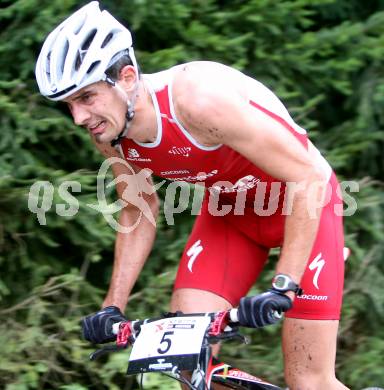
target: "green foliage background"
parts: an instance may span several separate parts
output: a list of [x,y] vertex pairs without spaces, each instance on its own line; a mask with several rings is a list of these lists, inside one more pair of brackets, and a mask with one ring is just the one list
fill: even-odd
[[[280,96],[298,122],[309,131],[311,138],[326,156],[336,170],[340,179],[359,182],[360,191],[349,195],[357,199],[358,211],[345,219],[347,243],[353,254],[347,264],[345,294],[339,341],[337,375],[354,390],[373,384],[384,386],[384,299],[383,224],[384,28],[384,5],[382,0],[221,0],[104,0],[103,5],[134,31],[137,57],[145,74],[182,62],[201,59],[219,61],[240,69],[265,83]],[[125,378],[126,354],[118,354],[95,364],[87,361],[91,347],[80,339],[79,319],[99,307],[108,284],[113,256],[114,232],[100,215],[86,205],[97,203],[95,177],[102,159],[93,149],[86,134],[72,124],[64,107],[47,102],[39,96],[34,79],[34,64],[45,36],[62,20],[85,2],[72,0],[0,0],[0,267],[0,387],[7,390],[56,389],[72,390],[134,388],[136,382]],[[154,250],[137,285],[129,306],[129,317],[149,316],[166,309],[177,262],[193,221],[188,212],[176,217],[176,226],[168,226],[162,214],[159,220],[159,233]],[[252,345],[225,347],[223,353],[226,359],[278,383],[283,384],[279,326],[251,333]],[[52,208],[46,215],[46,225],[40,225],[36,216],[28,210],[28,197],[31,184],[42,180],[51,181],[55,190]],[[81,182],[81,192],[73,194],[80,203],[79,213],[72,217],[58,217],[54,207],[63,202],[56,190],[66,179]],[[147,384],[149,388],[171,389],[171,383],[154,376]],[[271,264],[253,292],[261,291],[268,285],[272,271]]]

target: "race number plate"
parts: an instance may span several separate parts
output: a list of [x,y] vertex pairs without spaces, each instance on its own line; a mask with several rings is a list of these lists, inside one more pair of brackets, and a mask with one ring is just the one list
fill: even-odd
[[166,318],[145,324],[141,327],[141,331],[133,346],[130,356],[127,374],[129,375],[146,372],[163,371],[171,371],[176,368],[179,370],[191,370],[195,368],[197,364],[203,341],[204,336],[210,322],[210,318],[201,316],[189,316],[181,317]]

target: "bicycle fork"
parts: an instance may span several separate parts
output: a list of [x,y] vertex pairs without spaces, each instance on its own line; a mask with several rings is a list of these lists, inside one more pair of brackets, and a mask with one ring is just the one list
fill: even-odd
[[211,383],[210,377],[208,371],[209,364],[211,356],[211,348],[209,344],[205,342],[201,350],[199,357],[198,363],[196,369],[192,372],[191,383],[193,387],[193,390],[210,390],[210,381]]

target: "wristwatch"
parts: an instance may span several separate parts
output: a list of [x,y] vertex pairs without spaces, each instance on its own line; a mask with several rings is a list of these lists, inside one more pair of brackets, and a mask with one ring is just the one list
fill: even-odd
[[302,295],[303,291],[298,284],[293,281],[290,277],[290,276],[283,274],[276,274],[273,279],[272,281],[272,285],[273,289],[278,291],[284,293],[288,291],[292,291],[297,295]]

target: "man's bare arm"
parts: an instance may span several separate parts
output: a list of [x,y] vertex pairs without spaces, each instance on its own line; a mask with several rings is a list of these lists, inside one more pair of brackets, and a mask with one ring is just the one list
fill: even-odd
[[[126,195],[129,192],[127,180],[117,181],[116,188],[118,195],[127,205],[121,210],[119,223],[122,227],[129,228],[138,225],[128,233],[121,232],[117,232],[115,247],[114,264],[109,289],[103,303],[102,307],[113,305],[119,307],[123,312],[126,306],[133,287],[151,251],[155,239],[156,227],[148,218],[144,216],[141,209],[129,202]],[[141,183],[135,182],[137,175],[133,175],[132,171],[138,174],[140,169],[134,166],[128,167],[127,162],[122,160],[121,163],[116,163],[112,164],[112,168],[115,178],[131,176],[128,181],[130,185],[140,187]],[[155,221],[157,217],[159,205],[157,196],[155,192],[151,194],[141,193],[140,199],[146,203]],[[96,145],[105,157],[120,157],[120,155],[114,148],[103,145]],[[148,178],[149,184],[152,185],[150,178]]]

